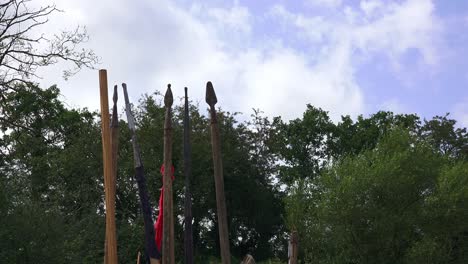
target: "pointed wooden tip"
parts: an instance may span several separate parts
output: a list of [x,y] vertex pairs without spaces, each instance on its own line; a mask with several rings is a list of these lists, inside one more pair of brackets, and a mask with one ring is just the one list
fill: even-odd
[[[122,85],[124,96],[124,100],[126,105],[130,104],[129,103],[129,101],[127,87],[126,83],[122,83]],[[126,107],[127,109],[127,106]]]
[[118,87],[116,84],[114,87],[113,100],[114,104],[116,104],[118,100],[118,93],[117,91]]
[[164,97],[164,101],[165,107],[171,107],[173,103],[173,95],[171,90],[171,86],[172,85],[168,84],[168,88],[167,89]]
[[212,83],[209,81],[206,86],[206,103],[211,106],[213,106],[217,103],[217,99]]

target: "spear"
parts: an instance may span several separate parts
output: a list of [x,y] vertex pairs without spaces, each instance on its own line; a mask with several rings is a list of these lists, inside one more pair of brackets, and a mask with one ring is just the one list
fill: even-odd
[[110,139],[111,147],[112,169],[111,177],[109,181],[111,193],[114,200],[112,203],[115,207],[116,180],[117,176],[117,163],[118,155],[119,133],[118,117],[117,110],[117,102],[118,98],[117,91],[117,85],[114,86],[114,91],[112,99],[113,101],[113,105],[110,126]]
[[115,182],[113,178],[115,176],[113,171],[112,150],[110,129],[109,122],[108,88],[107,75],[107,70],[99,70],[100,97],[101,111],[102,142],[103,150],[104,185],[105,193],[106,218],[105,259],[105,263],[116,264],[118,260],[117,257],[117,242],[116,237],[115,214],[115,187],[111,187]]
[[185,224],[184,237],[185,259],[185,264],[193,264],[193,245],[192,210],[191,191],[190,187],[191,183],[191,153],[190,132],[189,115],[189,111],[187,91],[187,87],[185,87],[185,97],[184,120],[184,163],[185,185]]
[[135,124],[134,118],[132,113],[127,91],[127,85],[123,82],[122,84],[124,95],[128,125],[131,132],[132,143],[134,158],[135,177],[136,179],[140,198],[140,202],[143,213],[145,241],[145,250],[147,258],[149,258],[151,264],[156,263],[160,263],[159,259],[161,258],[160,252],[157,249],[154,238],[155,238],[155,234],[153,226],[152,213],[144,172],[143,164],[141,158],[140,149],[137,140]]
[[227,214],[224,190],[224,182],[223,173],[221,152],[220,137],[215,105],[217,101],[216,95],[212,83],[208,82],[206,86],[206,103],[210,106],[211,120],[211,134],[212,152],[214,168],[214,173],[216,194],[217,208],[219,230],[219,234],[221,254],[221,259],[223,264],[230,264],[230,257],[229,238],[227,220]]
[[114,86],[113,101],[113,105],[111,121],[110,125],[111,133],[111,139],[112,161],[112,172],[111,183],[112,193],[116,194],[116,188],[117,168],[118,156],[119,134],[119,128],[118,119],[117,104],[118,98],[117,89],[117,85]]
[[164,135],[164,164],[163,187],[164,194],[163,205],[163,232],[162,255],[162,262],[165,264],[175,264],[174,251],[174,234],[173,211],[173,205],[172,201],[173,197],[172,190],[172,181],[171,177],[172,171],[172,134],[171,107],[173,103],[173,97],[170,84],[169,84],[164,98],[164,102],[166,110],[165,112]]

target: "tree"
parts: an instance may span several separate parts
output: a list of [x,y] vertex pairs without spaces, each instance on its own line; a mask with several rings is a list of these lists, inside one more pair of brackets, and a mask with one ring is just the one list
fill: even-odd
[[19,88],[16,84],[28,82],[34,77],[38,77],[35,72],[38,68],[54,64],[62,60],[70,62],[73,66],[72,69],[64,70],[63,74],[66,79],[84,67],[91,67],[98,62],[98,58],[92,50],[78,49],[80,44],[87,41],[88,37],[85,28],[79,27],[71,31],[63,31],[58,34],[51,36],[42,33],[38,34],[42,26],[48,23],[48,16],[56,12],[60,12],[55,5],[51,5],[35,8],[30,7],[31,0],[8,0],[0,4],[0,95],[8,90],[15,90]]
[[436,151],[448,156],[459,159],[468,159],[468,133],[466,128],[458,128],[456,125],[456,120],[450,119],[448,113],[444,116],[436,116],[431,120],[425,120],[424,124],[421,128],[421,135],[433,146]]
[[380,111],[366,118],[360,115],[355,122],[348,116],[343,116],[341,120],[336,126],[332,133],[332,135],[327,143],[329,145],[331,156],[336,159],[346,155],[356,155],[366,150],[373,149],[376,145],[389,131],[398,127],[401,128],[408,129],[411,133],[418,134],[421,127],[419,117],[413,114],[401,114],[395,115],[391,112],[385,111]]
[[464,220],[468,211],[468,177],[468,163],[460,161],[455,161],[437,152],[425,141],[401,128],[396,128],[390,130],[373,148],[338,160],[313,181],[304,182],[292,189],[292,195],[286,199],[290,225],[300,229],[303,256],[311,263],[462,263],[468,261],[466,253],[468,248],[466,232],[468,226]]
[[30,84],[20,84],[21,86],[4,94],[3,111],[8,117],[8,122],[0,120],[1,137],[0,154],[2,162],[0,169],[0,188],[2,217],[0,221],[0,225],[9,227],[0,231],[0,245],[2,249],[0,259],[10,262],[37,263],[60,263],[78,259],[93,263],[101,259],[104,225],[102,196],[101,155],[99,126],[95,120],[97,115],[84,110],[66,109],[58,99],[59,91],[55,86],[46,89]]
[[273,144],[273,151],[276,151],[283,164],[279,169],[279,177],[282,183],[290,184],[299,179],[308,178],[312,178],[318,175],[329,159],[330,154],[327,142],[330,138],[334,129],[334,125],[329,117],[327,112],[308,104],[307,108],[303,115],[302,119],[291,120],[289,123],[279,122],[278,129],[278,133],[273,137],[277,142]]

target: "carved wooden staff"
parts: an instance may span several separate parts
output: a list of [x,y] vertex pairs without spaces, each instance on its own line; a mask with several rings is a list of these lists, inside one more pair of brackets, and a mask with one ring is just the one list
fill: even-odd
[[222,263],[225,264],[230,264],[231,261],[230,256],[229,239],[227,219],[227,214],[224,190],[224,184],[222,162],[219,130],[215,107],[217,100],[215,92],[212,83],[208,82],[206,86],[206,103],[210,106],[211,120],[211,138],[214,168],[215,187],[216,191],[217,208],[219,231],[220,246]]
[[171,107],[173,103],[173,97],[170,84],[169,84],[164,98],[164,102],[166,110],[165,112],[164,135],[164,165],[163,186],[164,190],[163,209],[163,232],[162,255],[162,262],[165,264],[175,264],[174,249],[174,234],[173,211],[173,206],[172,181],[171,177],[172,171],[172,132]]
[[110,134],[109,117],[108,92],[107,74],[106,70],[100,70],[99,73],[100,93],[101,115],[102,138],[103,152],[104,183],[105,194],[106,216],[105,261],[106,264],[116,264],[118,260],[117,257],[117,242],[116,237],[115,214],[115,187],[111,186],[116,183],[113,178],[115,175],[113,171],[112,151],[111,132]]
[[189,113],[189,109],[187,91],[187,87],[185,87],[185,97],[184,120],[184,163],[185,185],[185,206],[184,210],[185,216],[184,244],[185,252],[185,264],[193,264],[193,242],[192,211],[192,204],[191,197],[192,199],[191,188],[191,179],[192,175],[191,168],[191,151],[190,134]]
[[145,248],[146,256],[148,257],[151,264],[158,264],[161,256],[159,251],[157,249],[155,241],[155,236],[152,217],[152,211],[147,188],[143,165],[141,158],[140,149],[137,140],[135,123],[133,115],[131,111],[131,107],[128,96],[126,83],[122,83],[126,108],[126,114],[129,128],[131,132],[132,143],[134,158],[135,177],[137,182],[139,193],[140,201],[143,213],[145,241]]
[[113,101],[113,105],[111,121],[110,125],[111,133],[111,138],[112,160],[112,171],[111,184],[112,192],[114,195],[114,202],[115,200],[116,186],[117,172],[118,166],[117,168],[118,156],[119,134],[118,114],[117,107],[118,96],[117,91],[117,85],[114,86]]

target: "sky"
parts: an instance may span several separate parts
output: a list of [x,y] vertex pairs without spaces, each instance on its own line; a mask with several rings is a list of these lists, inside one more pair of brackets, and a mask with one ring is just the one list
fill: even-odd
[[[168,83],[172,83],[172,89],[177,103],[182,98],[185,86],[189,87],[189,97],[200,105],[203,110],[206,106],[204,99],[206,81],[212,81],[218,97],[218,105],[229,112],[242,112],[247,119],[253,108],[262,110],[269,117],[281,115],[286,120],[301,117],[308,103],[328,111],[333,121],[339,121],[341,115],[367,116],[380,110],[388,110],[397,113],[415,113],[427,119],[448,112],[464,126],[468,125],[468,0],[415,0],[393,1],[367,0],[356,1],[334,0],[235,0],[231,1],[145,0],[134,1],[118,0],[55,0],[57,7],[65,12],[56,13],[41,30],[48,35],[64,30],[72,29],[78,25],[85,26],[91,38],[84,46],[93,49],[101,58],[101,63],[95,67],[107,69],[109,86],[127,82],[131,101],[136,102],[145,93],[164,92]],[[69,65],[61,63],[39,71],[42,86],[58,85],[69,107],[87,107],[92,110],[99,109],[98,70],[84,69],[66,82],[62,77],[62,70]],[[46,5],[53,0],[38,0],[34,5]]]

